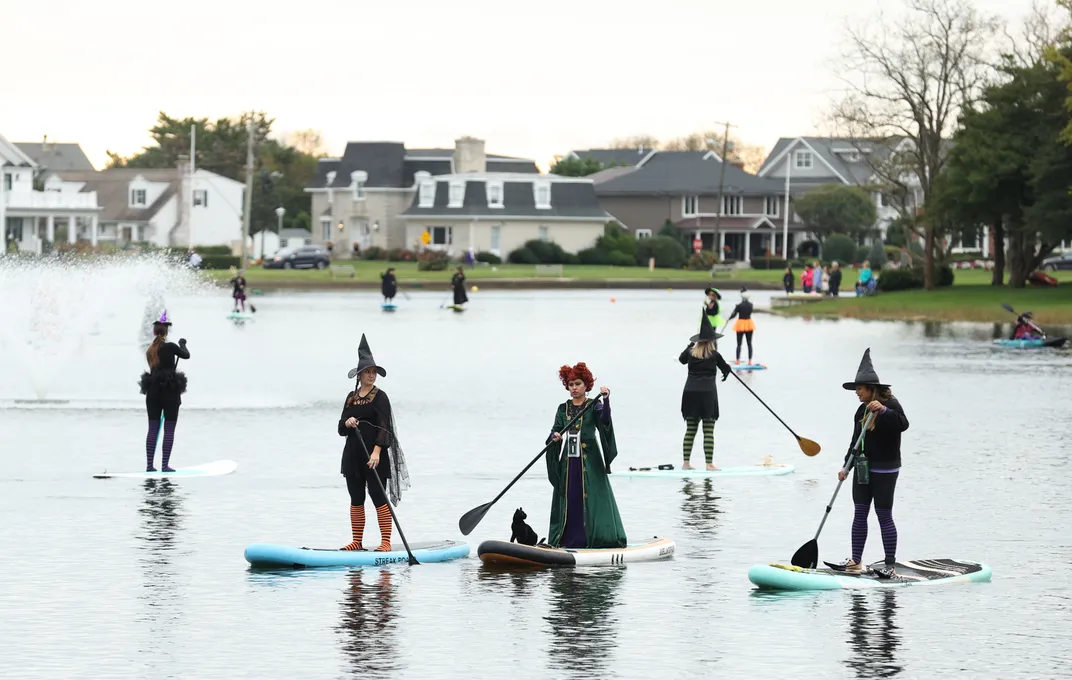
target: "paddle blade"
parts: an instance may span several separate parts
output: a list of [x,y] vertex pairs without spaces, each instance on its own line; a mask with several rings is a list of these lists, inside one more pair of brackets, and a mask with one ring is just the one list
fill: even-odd
[[803,453],[809,457],[817,455],[821,450],[820,445],[814,441],[806,438],[798,437],[798,443]]
[[1015,314],[1015,310],[1007,303],[1002,303],[1002,307],[1009,312]]
[[792,557],[791,564],[796,567],[812,569],[816,568],[818,561],[818,549],[817,540],[813,539],[801,546]]
[[459,530],[464,535],[469,535],[474,528],[478,525],[492,505],[491,503],[487,503],[472,509],[463,515],[459,520]]

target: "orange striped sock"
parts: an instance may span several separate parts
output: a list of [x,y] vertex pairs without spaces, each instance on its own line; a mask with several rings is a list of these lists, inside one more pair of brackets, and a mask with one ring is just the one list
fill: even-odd
[[365,511],[363,506],[356,506],[350,505],[350,516],[351,520],[353,541],[341,549],[350,551],[357,550],[363,550],[362,545],[363,532],[365,524]]
[[387,552],[391,551],[391,537],[393,524],[392,519],[388,505],[376,506],[377,517],[381,535],[381,545],[375,550]]

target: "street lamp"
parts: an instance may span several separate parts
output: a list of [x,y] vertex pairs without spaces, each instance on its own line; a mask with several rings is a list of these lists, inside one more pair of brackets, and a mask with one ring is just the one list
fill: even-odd
[[[277,233],[281,243],[281,236],[282,220],[286,210],[282,207],[277,207],[275,210],[278,220]],[[264,230],[261,231],[261,259],[263,263],[265,253],[265,237]]]

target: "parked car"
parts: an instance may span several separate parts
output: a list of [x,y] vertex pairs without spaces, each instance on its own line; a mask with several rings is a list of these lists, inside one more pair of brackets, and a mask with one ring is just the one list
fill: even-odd
[[299,248],[285,248],[281,249],[263,263],[263,267],[267,269],[275,269],[310,268],[323,269],[330,265],[330,260],[327,250],[319,246],[304,246]]
[[1041,264],[1040,268],[1047,271],[1065,270],[1072,269],[1072,252],[1067,252],[1044,259]]

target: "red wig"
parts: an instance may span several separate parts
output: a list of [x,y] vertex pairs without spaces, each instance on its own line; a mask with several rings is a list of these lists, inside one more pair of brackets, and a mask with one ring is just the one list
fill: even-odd
[[595,380],[593,375],[584,362],[580,362],[574,366],[563,365],[559,370],[559,376],[564,386],[568,389],[569,382],[576,380],[580,380],[584,382],[586,391],[591,391],[594,385]]

